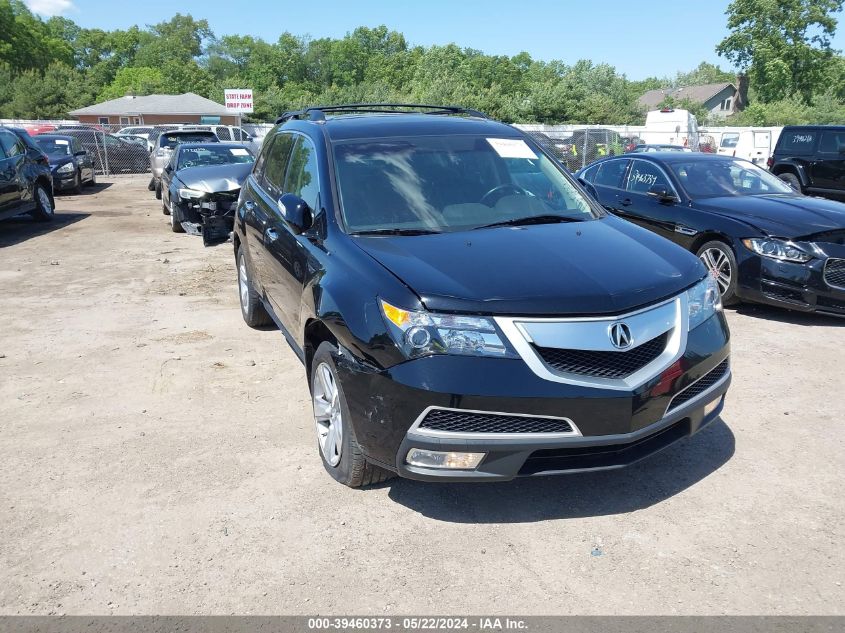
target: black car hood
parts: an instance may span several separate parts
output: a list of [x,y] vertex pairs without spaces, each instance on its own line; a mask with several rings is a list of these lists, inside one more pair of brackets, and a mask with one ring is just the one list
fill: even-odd
[[226,192],[239,189],[253,168],[253,163],[240,163],[233,164],[192,167],[176,171],[176,177],[189,188],[209,193]]
[[829,200],[797,195],[780,194],[775,195],[724,197],[693,200],[693,206],[699,209],[737,219],[757,228],[772,237],[797,238],[821,232],[845,228],[845,204]]
[[527,315],[602,314],[623,312],[673,296],[693,284],[706,273],[702,265],[691,253],[646,230],[608,215],[600,220],[573,223],[496,228],[421,236],[353,237],[358,245],[411,288],[429,310],[494,314]]

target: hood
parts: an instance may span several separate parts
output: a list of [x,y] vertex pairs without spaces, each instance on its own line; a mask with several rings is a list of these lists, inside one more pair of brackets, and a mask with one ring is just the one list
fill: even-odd
[[694,200],[692,205],[699,209],[733,218],[760,229],[764,233],[774,237],[797,238],[827,231],[845,228],[845,204],[820,198],[787,194],[723,197]]
[[176,177],[189,188],[209,193],[226,192],[239,189],[252,169],[253,163],[217,165],[186,168],[176,172]]
[[45,154],[49,163],[50,167],[54,169],[60,167],[65,164],[71,162],[75,160],[73,156],[63,155],[49,154]]
[[568,315],[620,313],[676,295],[703,277],[706,271],[698,259],[690,253],[653,233],[612,216],[607,216],[598,220],[575,223],[493,228],[432,235],[379,237],[353,237],[355,243],[415,291],[428,310],[505,315]]

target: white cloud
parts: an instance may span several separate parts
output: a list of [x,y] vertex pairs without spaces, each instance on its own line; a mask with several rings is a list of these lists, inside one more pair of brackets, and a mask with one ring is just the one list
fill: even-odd
[[25,3],[31,11],[43,16],[49,16],[60,15],[72,10],[77,10],[72,0],[25,0]]

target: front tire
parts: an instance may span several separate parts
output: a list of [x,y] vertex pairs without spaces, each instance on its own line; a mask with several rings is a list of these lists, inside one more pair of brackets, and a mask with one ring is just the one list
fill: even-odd
[[177,233],[184,233],[185,231],[182,225],[183,218],[180,210],[177,204],[174,204],[171,199],[170,204],[170,223],[172,232]]
[[82,178],[81,171],[77,169],[74,185],[72,188],[72,192],[77,195],[82,193]]
[[92,169],[92,173],[90,181],[89,180],[88,185],[92,187],[96,186],[96,171]]
[[784,172],[778,176],[779,178],[790,186],[795,190],[801,193],[804,193],[801,183],[798,177],[794,173],[790,172]]
[[699,248],[697,255],[705,265],[712,276],[716,279],[720,292],[723,305],[729,305],[739,303],[736,297],[737,279],[737,265],[736,258],[731,248],[723,242],[714,240],[706,243]]
[[238,250],[236,258],[238,277],[239,301],[243,318],[248,326],[255,328],[269,325],[273,323],[272,319],[265,308],[258,293],[254,290],[252,280],[252,273],[248,264],[243,245]]
[[326,471],[338,482],[353,488],[380,483],[390,478],[392,473],[368,462],[364,456],[355,434],[343,389],[338,376],[335,360],[339,350],[330,342],[322,342],[318,348],[312,361],[311,390],[319,453]]
[[36,208],[31,214],[36,221],[45,222],[53,220],[54,216],[54,200],[51,194],[43,184],[36,184],[34,192],[34,196],[36,204]]

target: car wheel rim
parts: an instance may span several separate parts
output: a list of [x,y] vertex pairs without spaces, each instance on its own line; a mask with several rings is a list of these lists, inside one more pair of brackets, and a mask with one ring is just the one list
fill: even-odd
[[44,189],[39,187],[38,192],[38,199],[42,209],[47,215],[52,215],[53,211],[52,204],[49,196]]
[[731,284],[732,276],[730,261],[726,253],[718,248],[709,248],[701,253],[700,258],[716,281],[719,287],[721,295],[724,295],[728,290]]
[[242,254],[239,260],[239,272],[238,276],[239,282],[239,289],[241,306],[244,312],[248,312],[249,300],[249,283],[246,265],[244,256]]
[[343,425],[338,388],[333,374],[329,366],[325,363],[320,363],[317,368],[313,388],[313,404],[316,428],[320,449],[327,462],[333,467],[337,466],[341,459],[343,434]]

